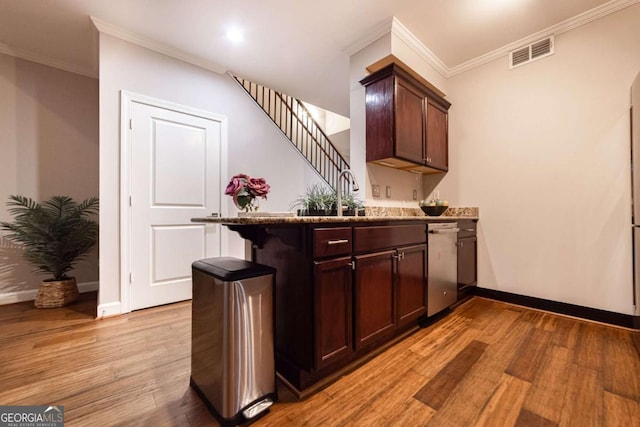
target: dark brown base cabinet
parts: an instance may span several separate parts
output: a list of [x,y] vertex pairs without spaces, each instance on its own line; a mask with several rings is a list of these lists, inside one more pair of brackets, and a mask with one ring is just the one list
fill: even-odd
[[458,300],[464,299],[471,295],[471,291],[477,284],[477,241],[476,230],[477,222],[474,220],[459,220],[458,225],[460,230],[458,233],[457,248],[458,260],[457,268],[458,282]]
[[338,227],[324,226],[320,224],[276,225],[265,227],[262,248],[254,248],[254,261],[276,267],[276,370],[302,397],[324,379],[397,337],[418,326],[417,320],[426,313],[427,299],[426,279],[427,267],[426,223],[394,223],[359,224],[353,223],[346,228],[343,223]]
[[356,326],[355,337],[358,350],[388,334],[396,328],[394,288],[394,258],[395,251],[386,251],[371,254],[356,256],[355,261],[356,265],[355,274],[355,308]]
[[423,243],[422,245],[412,246],[399,249],[400,260],[398,262],[397,286],[398,304],[397,322],[399,327],[401,327],[408,323],[414,322],[426,313],[427,305],[426,280],[427,264],[427,246]]
[[342,257],[334,260],[314,262],[314,292],[315,308],[314,312],[315,334],[315,366],[321,368],[331,364],[334,360],[350,355],[354,351],[352,327],[352,276],[353,272],[351,259]]

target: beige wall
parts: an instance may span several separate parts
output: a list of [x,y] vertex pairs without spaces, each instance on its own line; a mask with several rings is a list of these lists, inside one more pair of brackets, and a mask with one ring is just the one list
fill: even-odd
[[632,314],[632,284],[630,212],[629,121],[630,85],[640,69],[640,4],[555,37],[555,55],[512,70],[505,57],[450,79],[448,83],[450,109],[450,171],[438,188],[457,206],[480,206],[479,284],[483,287],[628,314]]
[[[100,246],[101,260],[99,306],[99,315],[104,307],[108,314],[118,313],[120,300],[120,168],[120,91],[124,90],[226,116],[228,120],[228,149],[227,170],[229,174],[244,173],[265,178],[272,188],[267,201],[260,203],[261,211],[288,211],[290,202],[304,192],[305,185],[317,181],[318,177],[270,120],[229,76],[217,74],[151,51],[102,33],[100,39],[100,155],[101,239]],[[244,257],[244,241],[235,233],[225,231],[229,237],[229,246],[222,249],[223,255]],[[233,216],[237,210],[229,197],[223,197],[227,212]]]
[[[427,197],[434,188],[454,206],[480,206],[478,282],[482,287],[628,314],[633,314],[632,290],[629,143],[629,96],[631,82],[640,69],[640,5],[635,5],[576,29],[556,36],[555,55],[512,70],[506,57],[446,80],[395,36],[388,34],[351,57],[351,166],[366,184],[367,205],[412,206],[410,191],[417,186],[420,197]],[[366,73],[363,68],[391,52],[445,92],[451,104],[449,127],[449,170],[447,174],[424,175],[418,184],[414,175],[365,163],[364,89],[357,83]],[[372,198],[370,184],[392,187],[392,199]]]
[[[1,149],[0,162],[0,220],[11,220],[6,208],[6,202],[10,194],[19,194],[41,200],[54,195],[68,195],[78,200],[98,195],[98,80],[0,54],[0,144]],[[13,302],[17,298],[15,293],[35,289],[44,277],[32,274],[31,267],[22,260],[20,251],[3,238],[0,242],[0,301]],[[79,263],[74,273],[80,283],[97,281],[98,277],[97,250],[87,261]]]

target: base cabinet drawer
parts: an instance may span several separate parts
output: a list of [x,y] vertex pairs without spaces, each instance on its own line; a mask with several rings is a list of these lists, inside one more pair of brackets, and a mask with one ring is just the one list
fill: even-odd
[[378,251],[376,250],[390,249],[413,244],[420,244],[426,241],[426,224],[409,224],[411,225],[380,226],[354,227],[353,233],[354,235],[354,243],[353,250],[357,253]]
[[333,257],[337,256],[348,255],[352,252],[352,231],[351,227],[341,227],[337,228],[325,228],[315,229],[313,232],[313,253],[315,258]]

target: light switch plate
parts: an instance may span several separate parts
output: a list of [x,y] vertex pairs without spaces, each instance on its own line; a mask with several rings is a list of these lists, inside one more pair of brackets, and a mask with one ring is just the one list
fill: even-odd
[[372,186],[372,196],[375,197],[380,197],[380,185],[374,184]]
[[413,200],[417,200],[418,196],[417,198],[417,191],[415,188],[412,193]]
[[386,198],[391,198],[391,188],[390,186],[386,186]]

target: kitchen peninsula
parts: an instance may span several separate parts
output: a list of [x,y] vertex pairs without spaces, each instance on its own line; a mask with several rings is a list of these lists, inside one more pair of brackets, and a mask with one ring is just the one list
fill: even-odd
[[300,398],[304,398],[403,338],[418,328],[418,320],[426,316],[428,301],[428,262],[427,227],[429,223],[457,222],[459,230],[458,243],[462,232],[473,238],[473,259],[465,261],[471,271],[465,277],[472,277],[467,286],[475,285],[475,232],[478,215],[477,208],[450,208],[445,216],[427,217],[418,209],[374,209],[368,208],[367,216],[350,217],[258,216],[226,218],[209,217],[192,219],[192,221],[223,224],[252,242],[252,256],[254,261],[276,268],[276,368],[279,376]]

